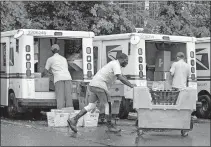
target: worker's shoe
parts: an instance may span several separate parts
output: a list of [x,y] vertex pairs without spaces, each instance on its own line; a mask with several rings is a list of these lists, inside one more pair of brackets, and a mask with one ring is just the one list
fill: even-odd
[[77,133],[77,123],[80,118],[88,112],[83,108],[76,116],[72,118],[67,120],[69,126],[72,130],[73,131],[76,133]]
[[111,119],[111,115],[106,115],[107,123],[106,124],[109,132],[112,132],[117,133],[121,131],[122,130],[117,128],[112,124]]

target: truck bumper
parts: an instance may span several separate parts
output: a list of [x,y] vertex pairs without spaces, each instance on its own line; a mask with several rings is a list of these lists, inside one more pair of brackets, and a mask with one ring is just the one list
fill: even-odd
[[18,104],[20,107],[35,108],[55,108],[57,105],[56,99],[24,99],[18,98],[17,100]]

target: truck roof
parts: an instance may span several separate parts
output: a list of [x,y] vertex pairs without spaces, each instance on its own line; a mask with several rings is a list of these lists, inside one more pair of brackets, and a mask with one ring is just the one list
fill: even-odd
[[196,43],[206,42],[210,42],[210,37],[205,37],[201,38],[196,38]]
[[131,37],[131,36],[135,35],[140,37],[140,39],[142,39],[154,41],[163,41],[180,42],[190,42],[188,41],[195,42],[196,40],[196,38],[195,37],[181,36],[168,35],[160,34],[154,34],[138,33],[126,33],[122,34],[115,34],[111,35],[95,36],[94,39],[95,41],[106,40],[113,40],[126,39],[130,39]]
[[47,30],[31,29],[18,29],[20,30],[15,30],[3,32],[1,32],[1,37],[6,37],[13,36],[19,32],[21,32],[26,35],[42,37],[53,37],[51,36],[60,37],[65,37],[82,38],[88,38],[93,37],[95,36],[93,32],[83,31],[76,31],[60,30]]

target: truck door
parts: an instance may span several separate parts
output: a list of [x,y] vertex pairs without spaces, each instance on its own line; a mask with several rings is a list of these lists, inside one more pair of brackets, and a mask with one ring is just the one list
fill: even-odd
[[1,59],[0,57],[1,61],[0,75],[1,91],[1,105],[7,106],[8,104],[8,95],[9,79],[9,47],[10,49],[9,45],[10,41],[9,43],[9,37],[4,37],[2,38],[1,39],[1,43],[0,41],[1,46],[0,51],[1,49]]
[[93,44],[93,38],[83,38],[82,42],[83,50],[83,65],[84,81],[86,82],[90,82],[90,81],[92,78],[94,74],[93,58],[93,47],[92,42]]

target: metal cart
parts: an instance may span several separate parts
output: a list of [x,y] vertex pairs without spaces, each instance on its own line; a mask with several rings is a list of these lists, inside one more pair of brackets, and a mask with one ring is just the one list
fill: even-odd
[[135,87],[134,90],[134,94],[133,107],[137,110],[138,116],[138,126],[137,131],[138,135],[142,135],[144,129],[164,129],[181,130],[181,134],[182,136],[186,136],[188,135],[188,131],[192,130],[193,126],[193,122],[191,118],[191,113],[195,110],[196,106],[197,93],[196,89],[192,88],[189,87],[183,90],[179,91],[170,90],[166,91],[164,90],[160,90],[154,91],[145,87]]

